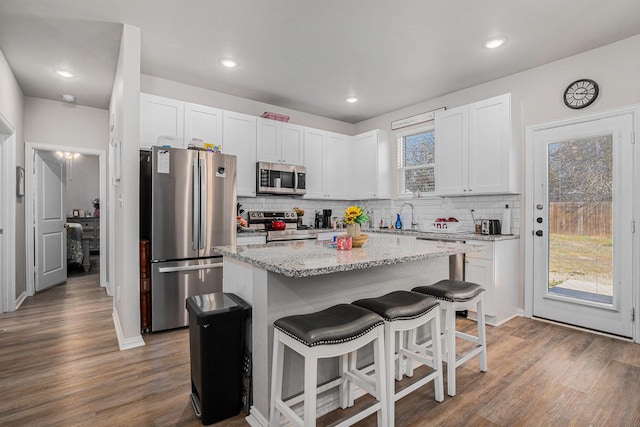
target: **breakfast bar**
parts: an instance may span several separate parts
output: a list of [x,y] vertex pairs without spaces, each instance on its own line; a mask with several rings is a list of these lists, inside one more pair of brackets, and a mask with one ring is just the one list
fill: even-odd
[[[375,297],[396,290],[410,290],[417,285],[430,285],[449,276],[448,257],[461,253],[479,251],[483,247],[459,243],[418,240],[414,238],[371,234],[364,247],[340,252],[327,241],[311,240],[260,245],[216,247],[216,251],[224,257],[223,291],[237,294],[252,305],[251,331],[248,335],[253,361],[253,404],[248,420],[251,425],[268,425],[269,391],[272,349],[273,322],[281,317],[318,311],[340,303],[349,303],[360,298]],[[292,397],[301,391],[303,370],[302,358],[291,351],[284,356],[288,373],[282,389]],[[337,364],[335,360],[323,360],[319,367],[318,378],[321,384],[337,376]],[[338,407],[336,395],[328,394],[318,398],[318,414],[326,413]]]

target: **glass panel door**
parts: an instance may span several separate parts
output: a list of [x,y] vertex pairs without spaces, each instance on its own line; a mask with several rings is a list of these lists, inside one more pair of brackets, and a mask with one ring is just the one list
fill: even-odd
[[532,215],[534,222],[534,284],[533,315],[540,317],[628,337],[632,334],[631,314],[632,302],[632,233],[633,147],[631,142],[632,119],[629,114],[541,130],[534,133],[535,168],[534,177],[535,194]]

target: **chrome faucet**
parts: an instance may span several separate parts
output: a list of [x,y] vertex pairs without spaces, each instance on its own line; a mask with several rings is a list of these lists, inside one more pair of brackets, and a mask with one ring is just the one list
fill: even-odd
[[411,203],[407,202],[406,202],[402,204],[400,210],[400,215],[401,215],[405,206],[406,205],[410,206],[411,210],[411,230],[412,230],[417,226],[417,222],[414,219],[414,207]]

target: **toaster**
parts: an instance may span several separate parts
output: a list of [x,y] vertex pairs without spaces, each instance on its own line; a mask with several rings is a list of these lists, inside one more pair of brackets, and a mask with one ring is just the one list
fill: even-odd
[[487,219],[483,219],[481,223],[481,234],[486,235],[493,235],[501,233],[501,225],[499,220]]

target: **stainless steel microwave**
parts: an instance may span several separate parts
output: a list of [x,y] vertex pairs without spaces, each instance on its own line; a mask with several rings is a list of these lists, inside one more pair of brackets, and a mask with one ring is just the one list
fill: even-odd
[[300,195],[306,194],[306,168],[302,166],[263,162],[258,162],[256,172],[256,194]]

